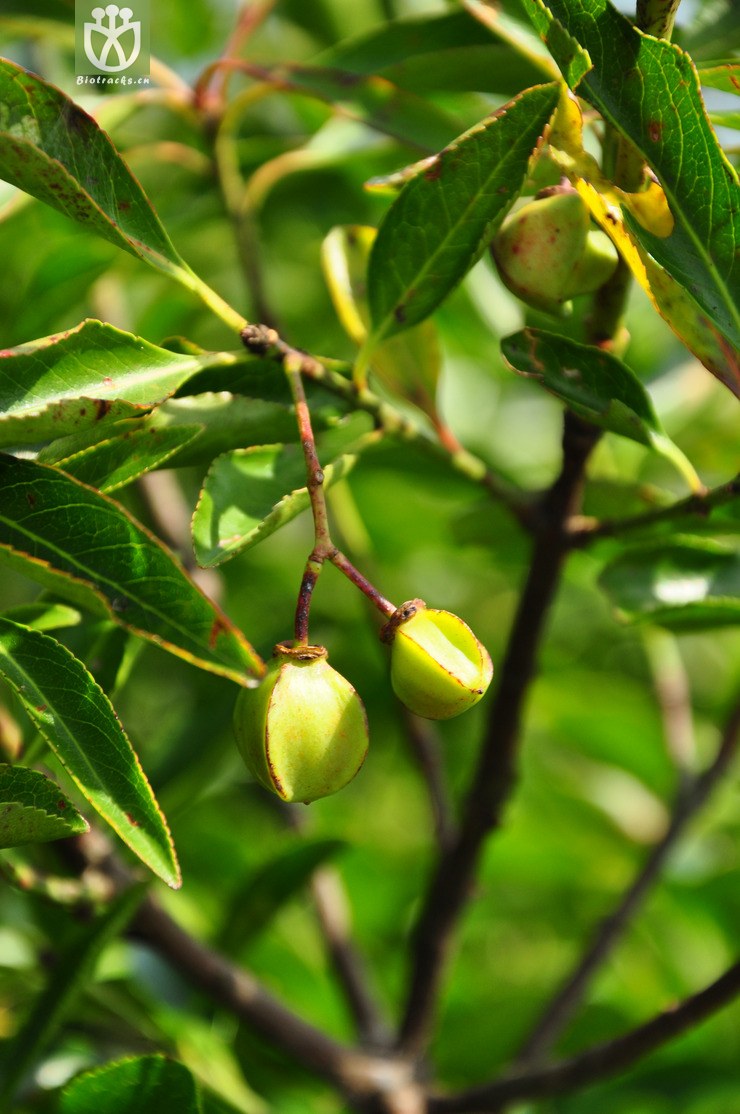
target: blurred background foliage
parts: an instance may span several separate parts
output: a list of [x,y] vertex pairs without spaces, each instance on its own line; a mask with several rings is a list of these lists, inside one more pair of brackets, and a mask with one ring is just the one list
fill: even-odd
[[[490,843],[447,981],[431,1056],[445,1084],[477,1082],[511,1057],[541,1007],[664,831],[680,777],[656,693],[668,672],[683,679],[693,703],[690,767],[709,762],[740,679],[740,641],[734,628],[674,634],[620,621],[596,580],[618,543],[607,540],[571,558],[541,654],[541,674],[530,694],[519,781],[502,830]],[[311,633],[363,695],[370,719],[371,752],[358,778],[339,795],[289,813],[252,783],[235,750],[229,725],[236,688],[148,645],[132,651],[115,704],[170,822],[185,878],[181,893],[159,895],[179,922],[251,967],[301,1014],[340,1038],[352,1035],[305,885],[278,901],[255,893],[259,878],[280,873],[305,840],[337,865],[347,888],[355,934],[386,1012],[394,1018],[404,988],[409,933],[435,848],[428,796],[399,708],[392,698],[375,619],[359,594],[329,567],[315,592]],[[71,1],[1,0],[2,53],[58,84],[100,119],[144,186],[184,260],[252,320],[261,316],[218,185],[207,126],[177,93],[177,76],[190,84],[222,50],[238,15],[236,0],[158,0],[152,4],[151,52],[170,72],[171,96],[117,93],[106,97],[75,87]],[[337,321],[321,271],[321,241],[336,224],[378,224],[389,201],[363,184],[415,160],[425,152],[316,101],[284,90],[254,102],[234,119],[233,153],[256,198],[250,237],[262,301],[288,341],[313,352],[350,359],[354,349]],[[398,602],[418,595],[467,619],[499,663],[531,545],[512,518],[470,481],[408,446],[384,445],[369,453],[329,497],[337,535],[386,596]],[[339,1114],[343,1101],[192,990],[162,961],[134,941],[118,941],[106,950],[81,1004],[48,1049],[16,1114],[56,1110],[56,1088],[78,1070],[127,1053],[164,1050],[182,1059],[205,1083],[207,1111]],[[627,1028],[715,977],[736,955],[738,916],[738,775],[734,769],[685,836],[558,1049],[568,1053]],[[190,295],[42,205],[0,183],[0,335],[4,348],[98,317],[155,342],[181,334],[207,348],[233,348],[229,331]],[[435,316],[442,347],[441,411],[457,438],[498,472],[533,490],[553,480],[560,463],[561,406],[503,365],[498,340],[521,326],[524,314],[484,259]],[[576,1095],[520,1105],[516,1114],[725,1114],[739,1103],[737,1003],[626,1075]],[[738,471],[738,421],[734,399],[684,349],[635,288],[629,305],[627,361],[649,389],[664,425],[711,488]],[[431,0],[278,0],[243,50],[259,65],[352,56],[346,44],[394,20],[443,15],[454,7]],[[295,594],[313,534],[306,514],[219,572],[222,605],[264,655],[291,631]],[[2,884],[0,891],[0,1038],[12,1036],[44,980],[47,956],[72,927],[66,910]],[[610,518],[685,494],[681,481],[656,454],[607,433],[591,461],[584,513]],[[408,65],[407,88],[452,120],[450,138],[535,79],[531,64],[503,46],[497,78],[481,89]],[[678,40],[709,57],[736,55],[740,40],[732,4],[684,5],[679,12]],[[487,699],[466,716],[435,728],[452,794],[458,800],[468,780],[487,712]],[[180,521],[194,506],[205,468],[195,465],[162,475],[145,498],[133,488],[121,501],[148,522],[153,499]],[[29,728],[16,701],[0,690],[0,739],[10,751]],[[35,599],[38,590],[19,575],[5,571],[0,589],[3,607]],[[52,844],[25,856],[40,869],[61,870]],[[88,629],[59,634],[79,654],[91,654]],[[713,42],[709,9],[726,22],[721,44]],[[250,83],[233,75],[228,92],[235,99]]]

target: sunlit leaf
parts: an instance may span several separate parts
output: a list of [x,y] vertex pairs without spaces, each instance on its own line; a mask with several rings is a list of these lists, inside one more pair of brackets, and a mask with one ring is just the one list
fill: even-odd
[[222,674],[244,684],[262,672],[262,662],[247,641],[219,609],[205,597],[166,548],[127,513],[118,503],[51,467],[0,454],[0,558],[66,597],[205,669]]
[[51,637],[0,618],[0,673],[18,694],[35,726],[46,739],[83,795],[140,859],[175,889],[180,883],[179,867],[166,823],[139,762],[107,697],[81,662],[65,647]]
[[532,154],[544,132],[558,101],[558,85],[552,84],[531,88],[446,148],[423,173],[411,179],[392,204],[381,225],[371,253],[368,277],[368,294],[372,323],[369,350],[387,337],[421,322],[437,307],[478,258],[521,189]]
[[167,427],[159,429],[137,421],[117,423],[108,430],[108,436],[102,439],[89,433],[81,437],[63,438],[38,454],[38,461],[55,465],[81,481],[104,492],[112,492],[125,486],[141,476],[161,466],[198,436],[202,427],[196,425]]
[[[215,461],[207,476],[193,519],[193,541],[198,562],[205,567],[216,566],[261,541],[309,507],[305,460],[299,447],[294,445],[266,445],[224,454]],[[318,450],[324,475],[324,486],[329,487],[348,473],[357,461],[350,449],[367,433],[369,422],[366,415],[357,415],[350,423],[318,438]]]
[[0,849],[58,839],[87,831],[89,825],[55,783],[40,773],[23,767],[0,764]]
[[92,117],[58,88],[7,59],[0,59],[0,177],[62,212],[66,216],[170,276],[197,294],[238,333],[246,322],[190,269],[175,249],[141,187],[106,134]]
[[0,69],[0,176],[131,253],[170,273],[186,267],[175,250],[144,193],[107,136],[92,118],[56,87],[10,61],[1,60]]
[[0,352],[0,442],[7,445],[40,442],[111,422],[129,416],[169,397],[192,376],[207,369],[227,368],[233,373],[250,360],[246,353],[177,353],[158,347],[139,337],[94,320],[88,320],[66,332],[37,340]]
[[661,237],[649,231],[632,217],[626,217],[631,231],[654,258],[689,292],[731,346],[740,347],[740,268],[736,262],[740,238],[740,200],[737,175],[722,152],[706,114],[696,70],[690,56],[673,43],[641,34],[606,0],[585,0],[577,6],[561,0],[523,0],[525,7],[572,88],[592,104],[633,143],[659,177],[675,221],[672,234]]

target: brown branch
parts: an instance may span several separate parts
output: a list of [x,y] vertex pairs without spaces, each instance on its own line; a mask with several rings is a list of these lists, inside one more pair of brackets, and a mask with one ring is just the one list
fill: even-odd
[[[351,1048],[301,1018],[272,995],[254,974],[232,963],[217,951],[197,939],[179,925],[161,906],[150,893],[143,900],[129,928],[130,933],[154,949],[193,985],[305,1067],[348,1094],[353,1101],[368,1096],[389,1094],[403,1090],[413,1082],[414,1066],[399,1057],[375,1055]],[[114,852],[106,836],[94,829],[89,834],[60,842],[59,851],[80,871],[93,871],[111,881],[111,895],[129,887],[138,877]]]
[[686,516],[695,516],[699,522],[704,522],[712,509],[734,500],[740,495],[740,474],[733,479],[703,494],[693,494],[668,506],[622,519],[586,522],[577,518],[569,528],[570,545],[574,548],[583,548],[603,538],[609,538],[662,523],[670,523],[676,519]]
[[740,703],[733,710],[724,729],[716,756],[707,769],[682,788],[676,801],[670,823],[663,837],[652,849],[645,862],[613,913],[604,920],[586,951],[545,1010],[520,1049],[516,1059],[518,1063],[530,1063],[546,1055],[581,1003],[596,972],[609,956],[660,873],[667,858],[691,820],[706,802],[715,786],[725,773],[736,751],[740,729]]
[[359,389],[349,378],[333,369],[340,364],[336,361],[322,361],[286,343],[275,330],[264,325],[250,325],[240,334],[245,347],[256,355],[282,362],[288,357],[300,357],[300,372],[348,402],[354,408],[372,415],[378,429],[387,435],[409,442],[446,461],[453,469],[473,482],[479,484],[506,507],[524,529],[531,531],[534,496],[521,490],[490,471],[483,461],[464,449],[452,451],[406,415],[368,389]]
[[463,812],[460,832],[452,845],[442,854],[425,899],[413,940],[413,965],[398,1045],[407,1053],[420,1053],[427,1037],[444,962],[458,918],[467,899],[486,837],[501,821],[502,812],[514,784],[517,751],[526,694],[536,671],[537,654],[549,608],[559,582],[561,569],[567,550],[563,525],[578,507],[587,459],[598,438],[598,432],[567,412],[564,421],[562,471],[543,499],[539,515],[539,527],[530,568],[513,625],[479,761]]
[[740,995],[740,960],[714,982],[678,1004],[663,1011],[647,1022],[613,1040],[601,1044],[565,1061],[534,1071],[508,1075],[490,1084],[466,1090],[453,1095],[432,1097],[428,1105],[428,1114],[489,1114],[503,1105],[517,1100],[537,1098],[576,1091],[625,1071],[648,1055],[716,1013]]

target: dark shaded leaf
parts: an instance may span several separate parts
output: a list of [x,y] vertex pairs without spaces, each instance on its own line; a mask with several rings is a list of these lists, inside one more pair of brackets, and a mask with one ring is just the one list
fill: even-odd
[[59,1114],[134,1114],[201,1114],[202,1109],[198,1087],[191,1073],[182,1064],[159,1055],[149,1055],[113,1063],[80,1075],[65,1088],[60,1100]]
[[335,857],[347,846],[340,840],[328,839],[302,843],[280,852],[254,872],[232,901],[230,916],[221,935],[221,946],[229,951],[239,952],[246,947],[262,932],[285,904],[305,887],[316,869]]
[[548,391],[566,403],[570,410],[595,425],[655,449],[672,462],[695,490],[701,490],[702,486],[692,466],[663,430],[648,394],[633,372],[615,356],[597,347],[585,345],[556,334],[533,328],[529,328],[503,339],[500,346],[505,359],[515,371],[538,380]]
[[115,900],[103,915],[80,930],[73,941],[58,958],[45,989],[37,999],[28,1018],[13,1038],[4,1043],[0,1076],[0,1100],[7,1104],[11,1100],[24,1076],[32,1067],[75,1002],[91,976],[98,957],[106,945],[124,929],[143,896],[143,887],[136,887]]

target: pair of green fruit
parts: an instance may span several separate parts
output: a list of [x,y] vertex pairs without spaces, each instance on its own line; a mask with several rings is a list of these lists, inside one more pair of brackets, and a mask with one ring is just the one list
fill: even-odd
[[500,276],[508,288],[527,304],[543,312],[562,317],[571,312],[573,297],[593,293],[611,277],[618,263],[617,251],[604,232],[592,228],[589,209],[573,187],[566,183],[542,190],[536,198],[508,216],[493,241],[491,248]]
[[[338,791],[356,775],[364,761],[368,746],[368,723],[363,703],[353,686],[329,665],[325,647],[282,644],[276,645],[273,658],[259,687],[240,692],[234,713],[234,730],[241,754],[255,779],[286,801],[310,802]],[[494,673],[490,657],[468,626],[458,617],[446,611],[427,609],[422,600],[413,600],[399,608],[383,629],[381,636],[391,647],[391,681],[397,696],[413,713],[432,719],[448,719],[475,705],[485,692]]]

